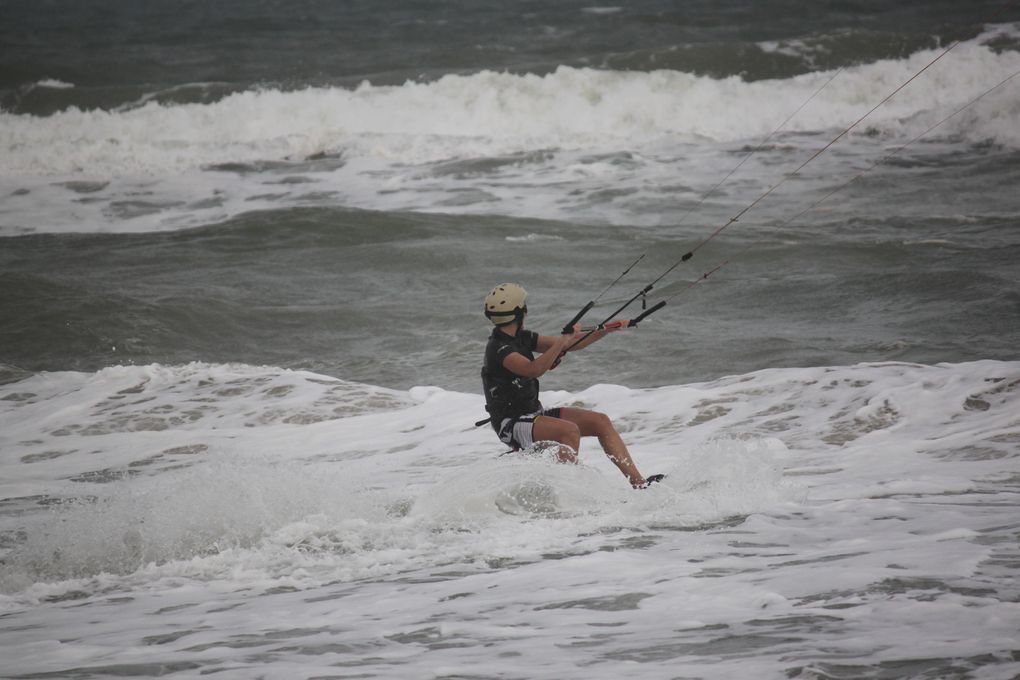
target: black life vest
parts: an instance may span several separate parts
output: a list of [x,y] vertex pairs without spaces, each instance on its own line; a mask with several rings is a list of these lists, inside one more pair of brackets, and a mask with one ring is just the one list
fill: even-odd
[[519,330],[515,336],[509,336],[498,328],[494,328],[487,345],[481,375],[487,411],[490,415],[490,422],[496,430],[504,418],[521,416],[542,410],[542,406],[539,400],[539,379],[519,376],[510,371],[503,366],[504,359],[511,354],[518,352],[530,360],[534,360],[534,352],[537,347],[538,334],[532,331]]

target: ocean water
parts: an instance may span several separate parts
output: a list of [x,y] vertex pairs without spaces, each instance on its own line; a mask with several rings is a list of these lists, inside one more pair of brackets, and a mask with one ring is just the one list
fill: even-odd
[[[1020,11],[1015,2],[731,0],[594,5],[583,2],[66,2],[0,4],[0,678],[461,678],[1018,678],[1020,671]],[[593,442],[583,441],[579,466],[554,465],[544,454],[510,457],[486,427],[478,373],[488,327],[480,308],[486,291],[506,280],[529,289],[529,326],[553,334],[589,300],[599,300],[583,322],[599,322],[654,281],[620,316],[668,301],[636,328],[612,335],[542,377],[544,404],[596,408],[612,416],[644,474],[668,473],[662,485],[634,493]]]

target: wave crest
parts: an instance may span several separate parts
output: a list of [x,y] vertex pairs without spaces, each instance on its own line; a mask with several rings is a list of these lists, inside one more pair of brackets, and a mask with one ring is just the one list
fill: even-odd
[[[762,137],[832,75],[823,71],[786,79],[746,82],[736,77],[716,79],[674,71],[632,72],[562,67],[544,76],[489,72],[445,76],[433,82],[378,87],[366,82],[354,89],[312,88],[296,91],[250,90],[207,104],[161,104],[150,101],[134,109],[113,111],[68,109],[49,117],[0,114],[0,173],[45,175],[76,173],[119,175],[175,173],[216,164],[292,159],[337,152],[386,162],[417,163],[450,158],[509,154],[537,148],[601,148],[655,141],[664,138],[726,142]],[[978,40],[962,44],[867,120],[870,126],[882,132],[915,134],[1020,68],[1020,53],[995,51]],[[935,57],[939,51],[924,50],[907,59],[882,61],[847,69],[787,127],[790,132],[812,132],[844,128]],[[1020,146],[1020,131],[1012,124],[1020,107],[1020,96],[1005,89],[974,106],[950,126],[949,133],[976,141],[990,140],[1013,147]]]

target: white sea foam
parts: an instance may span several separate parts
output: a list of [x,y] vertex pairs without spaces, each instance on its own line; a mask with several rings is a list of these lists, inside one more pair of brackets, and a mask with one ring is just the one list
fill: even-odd
[[706,383],[641,390],[599,384],[579,393],[547,392],[546,402],[590,405],[613,416],[643,470],[670,474],[663,484],[635,493],[592,442],[584,441],[579,467],[505,456],[490,429],[470,427],[482,398],[431,387],[397,392],[305,373],[236,365],[116,367],[93,374],[45,373],[0,388],[0,607],[4,619],[0,648],[7,674],[56,673],[103,666],[109,674],[159,672],[182,678],[203,671],[243,678],[255,663],[266,678],[322,674],[338,664],[372,675],[419,677],[437,673],[500,676],[510,658],[518,675],[539,678],[570,677],[583,665],[586,677],[615,678],[638,662],[653,677],[684,664],[687,673],[710,678],[779,676],[799,668],[818,675],[830,664],[877,668],[880,663],[974,663],[989,677],[1009,677],[1017,616],[1015,513],[1020,465],[1020,362],[983,361],[960,365],[871,364],[848,367],[767,370]]
[[70,83],[56,79],[43,79],[34,84],[34,87],[53,89],[71,89],[75,87],[74,83]]
[[[832,75],[818,72],[783,80],[747,82],[735,77],[718,80],[674,71],[624,72],[562,67],[545,76],[486,72],[394,86],[246,91],[206,104],[161,104],[154,101],[118,111],[68,109],[45,117],[0,113],[0,178],[5,196],[0,211],[0,235],[40,231],[144,231],[180,229],[216,222],[249,210],[312,205],[339,205],[368,209],[492,213],[599,222],[657,224],[732,168],[731,145],[757,143]],[[1012,27],[994,27],[986,36],[960,45],[875,113],[860,128],[892,145],[918,134],[1020,68],[1020,53],[991,51],[983,42]],[[742,171],[749,185],[732,184],[751,196],[775,181],[778,162],[791,162],[789,151],[810,150],[864,113],[939,54],[925,50],[903,60],[890,60],[848,68],[787,125],[776,159],[764,152]],[[1020,101],[1013,86],[995,91],[940,127],[935,137],[1020,147]],[[849,143],[869,153],[874,138],[866,135]],[[704,186],[686,186],[686,178],[704,178]]]
[[[745,82],[735,77],[719,80],[670,71],[620,72],[562,67],[546,76],[484,72],[466,76],[448,75],[434,82],[386,86],[364,84],[353,90],[334,88],[287,92],[264,90],[238,93],[211,104],[164,105],[152,102],[125,112],[71,109],[45,117],[4,114],[0,118],[0,171],[5,175],[61,175],[79,173],[107,176],[175,173],[212,164],[298,159],[317,153],[337,152],[395,162],[416,164],[458,157],[496,156],[540,148],[606,148],[616,140],[657,140],[665,136],[690,140],[733,141],[762,137],[832,74],[816,73],[779,81]],[[996,53],[976,42],[963,44],[868,120],[871,126],[893,132],[918,129],[913,117],[930,118],[960,105],[1020,68],[1020,55],[1013,52]],[[901,61],[884,61],[847,69],[815,104],[791,122],[790,131],[826,131],[850,124],[939,53],[925,50]],[[975,106],[966,122],[952,129],[972,139],[992,139],[1003,144],[1020,145],[1020,135],[1001,120],[1015,120],[1020,102],[1012,88],[986,104]]]
[[508,236],[504,239],[509,242],[524,242],[547,241],[562,241],[564,238],[551,234],[544,234],[533,233],[522,236]]

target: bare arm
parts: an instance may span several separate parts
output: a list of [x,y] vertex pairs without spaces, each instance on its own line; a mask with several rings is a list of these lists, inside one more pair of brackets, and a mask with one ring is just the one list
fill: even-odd
[[627,327],[630,320],[623,320],[614,322],[603,329],[597,330],[590,333],[584,332],[576,332],[571,336],[539,336],[537,347],[539,351],[546,352],[553,342],[557,341],[558,337],[566,337],[570,339],[565,346],[570,351],[580,351],[610,333]]
[[517,352],[510,354],[503,360],[503,366],[516,375],[527,378],[538,378],[548,371],[573,340],[573,335],[565,335],[561,336],[540,336],[536,349],[542,353],[538,358],[531,360]]

